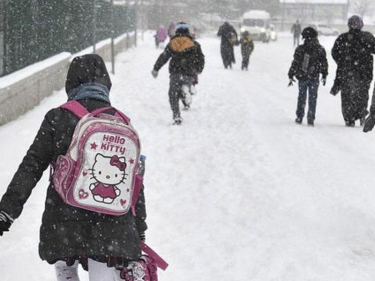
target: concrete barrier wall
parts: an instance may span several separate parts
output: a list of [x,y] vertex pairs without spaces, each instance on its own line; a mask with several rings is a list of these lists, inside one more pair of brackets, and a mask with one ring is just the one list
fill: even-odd
[[[94,52],[92,47],[91,47],[77,54],[73,55],[67,52],[59,54],[55,56],[27,67],[9,75],[0,78],[0,125],[5,124],[17,118],[33,108],[40,103],[40,101],[49,96],[55,91],[61,90],[65,85],[67,71],[71,61],[75,56]],[[115,55],[135,45],[135,34],[126,34],[114,39],[114,45]],[[111,40],[108,39],[99,43],[96,47],[96,53],[102,56],[105,61],[111,61]]]

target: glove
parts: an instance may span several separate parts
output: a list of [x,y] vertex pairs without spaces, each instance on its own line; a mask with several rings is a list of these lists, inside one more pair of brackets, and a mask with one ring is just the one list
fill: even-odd
[[143,233],[139,233],[139,237],[141,241],[145,242],[146,238],[145,236],[145,232],[141,232]]
[[14,220],[5,212],[4,211],[0,211],[0,236],[4,235],[3,234],[3,232],[9,231],[9,229]]
[[293,85],[293,81],[294,82],[296,81],[292,78],[290,78],[289,81],[288,87]]
[[157,78],[158,74],[158,71],[154,70],[151,71],[153,72],[151,72],[153,77],[156,78]]
[[363,132],[368,132],[372,130],[375,125],[375,116],[373,115],[369,115],[365,120],[363,130]]
[[326,78],[325,77],[321,79],[323,86],[327,85],[326,84]]

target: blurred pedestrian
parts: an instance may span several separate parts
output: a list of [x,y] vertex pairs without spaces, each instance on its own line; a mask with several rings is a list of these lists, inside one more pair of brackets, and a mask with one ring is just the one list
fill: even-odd
[[248,70],[249,60],[250,56],[254,49],[254,44],[251,36],[249,32],[248,31],[244,31],[246,32],[243,32],[241,38],[239,42],[241,47],[242,63],[241,69],[244,70]]
[[191,100],[188,100],[188,95],[192,94],[193,83],[198,80],[197,79],[196,75],[200,74],[203,70],[205,62],[205,58],[203,54],[199,43],[193,39],[190,33],[188,24],[184,22],[181,22],[176,25],[176,30],[174,35],[158,58],[154,65],[152,72],[153,77],[157,78],[159,70],[170,60],[169,69],[170,76],[169,95],[169,100],[173,116],[174,124],[180,125],[182,122],[179,105],[180,100],[183,102],[185,109],[189,109]]
[[366,116],[368,112],[367,110],[369,97],[369,91],[373,75],[373,59],[372,54],[375,54],[375,38],[370,32],[362,31],[363,22],[361,17],[355,15],[349,18],[348,23],[349,31],[340,35],[335,41],[334,45],[331,51],[332,56],[337,64],[336,79],[330,93],[334,95],[341,91],[341,101],[342,113],[346,126],[353,127],[356,120],[360,120],[360,125],[363,125]]
[[299,45],[299,42],[301,34],[301,26],[298,19],[296,21],[293,25],[291,29],[291,33],[293,34],[293,46],[295,47]]
[[158,47],[164,48],[164,43],[168,36],[167,31],[167,29],[162,25],[160,25],[156,32],[155,39],[156,48],[160,48]]
[[168,28],[168,34],[169,38],[171,38],[175,35],[175,31],[176,27],[175,23],[171,22]]
[[232,64],[236,63],[235,62],[234,47],[238,42],[238,38],[237,33],[233,26],[228,23],[229,22],[224,22],[224,24],[220,27],[218,31],[217,36],[221,37],[221,46],[220,44],[221,51],[221,55],[223,62],[225,68],[232,68]]
[[305,109],[307,97],[307,91],[308,93],[308,101],[307,122],[309,126],[314,126],[316,108],[320,73],[322,76],[322,84],[325,85],[328,72],[328,65],[325,48],[321,46],[318,40],[318,33],[313,27],[307,27],[302,32],[302,38],[304,39],[304,43],[296,48],[291,66],[288,73],[289,79],[289,86],[293,85],[295,76],[298,80],[299,92],[298,97],[296,114],[297,118],[295,120],[296,124],[301,124],[305,114]]

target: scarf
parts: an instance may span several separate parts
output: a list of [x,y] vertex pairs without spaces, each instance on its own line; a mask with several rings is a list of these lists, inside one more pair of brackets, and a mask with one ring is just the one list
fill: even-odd
[[109,95],[109,91],[107,87],[101,84],[93,82],[89,82],[89,83],[82,84],[79,86],[70,90],[67,94],[68,96],[68,100],[81,100],[87,98],[95,99],[98,100],[106,102],[110,104]]

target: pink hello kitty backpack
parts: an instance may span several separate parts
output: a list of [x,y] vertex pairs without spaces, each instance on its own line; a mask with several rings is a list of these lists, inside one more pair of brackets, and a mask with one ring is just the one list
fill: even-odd
[[[59,107],[70,111],[80,118],[73,135],[71,143],[65,155],[60,155],[57,159],[52,176],[54,187],[65,203],[81,208],[105,214],[118,216],[126,213],[131,209],[135,215],[135,206],[143,180],[137,173],[139,162],[141,144],[137,133],[130,123],[130,119],[120,111],[112,107],[100,108],[90,113],[78,101],[70,101]],[[115,110],[115,115],[105,114],[108,109]]]

